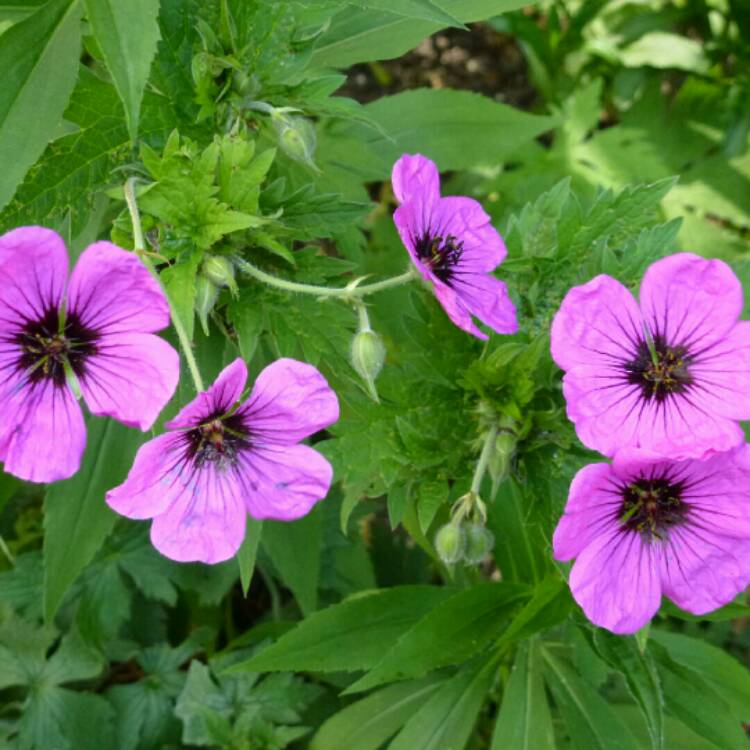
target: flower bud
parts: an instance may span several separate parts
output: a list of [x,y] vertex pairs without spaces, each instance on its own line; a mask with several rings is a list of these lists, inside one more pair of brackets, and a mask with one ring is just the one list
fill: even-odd
[[500,432],[496,439],[494,449],[490,456],[488,465],[488,469],[493,480],[497,482],[503,479],[509,474],[512,459],[515,454],[517,442],[517,435],[509,430]]
[[208,316],[213,309],[217,300],[220,290],[210,279],[203,275],[198,275],[196,279],[196,287],[195,308],[204,332],[207,336],[209,335],[208,324]]
[[219,255],[207,255],[202,263],[201,274],[219,288],[228,287],[233,294],[237,292],[237,286],[235,280],[235,269],[233,264],[227,257]]
[[464,557],[465,561],[470,564],[478,564],[482,562],[492,550],[494,542],[494,536],[483,524],[475,522],[470,522],[465,524],[465,541]]
[[351,363],[356,372],[362,377],[373,400],[379,401],[374,382],[384,365],[386,353],[385,347],[380,336],[368,327],[356,333],[353,339],[351,349]]
[[313,159],[316,146],[316,132],[313,123],[303,116],[273,113],[272,120],[277,133],[279,144],[283,152],[293,159],[309,166],[318,171]]
[[463,557],[466,541],[466,535],[462,526],[454,523],[448,523],[440,528],[435,537],[435,550],[442,561],[446,564],[453,564],[459,561]]

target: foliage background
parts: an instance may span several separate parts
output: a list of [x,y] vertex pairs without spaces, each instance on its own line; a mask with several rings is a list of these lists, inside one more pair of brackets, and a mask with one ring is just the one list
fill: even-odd
[[[80,474],[46,489],[0,475],[0,747],[48,750],[188,748],[356,750],[615,748],[747,748],[743,721],[750,722],[750,611],[744,598],[699,621],[666,602],[649,632],[621,639],[589,625],[569,597],[564,568],[551,559],[550,538],[575,470],[596,457],[582,449],[564,415],[559,376],[548,354],[548,323],[568,287],[605,271],[633,287],[651,260],[681,249],[725,259],[749,283],[750,183],[750,14],[742,0],[574,0],[528,4],[513,0],[301,0],[279,3],[268,0],[16,0],[0,4],[0,228],[42,223],[64,234],[73,257],[99,236],[134,246],[121,185],[135,175],[146,234],[175,310],[190,336],[205,381],[240,353],[255,374],[277,356],[293,356],[318,365],[340,396],[343,418],[315,443],[334,463],[337,485],[312,514],[293,524],[251,522],[239,558],[214,567],[174,564],[151,549],[146,524],[117,519],[103,503],[103,493],[122,480],[144,435],[104,420],[88,419],[89,445]],[[284,278],[343,286],[356,276],[400,274],[408,263],[391,221],[390,167],[400,153],[418,151],[434,159],[448,176],[446,190],[480,198],[506,240],[510,256],[500,269],[519,308],[522,332],[482,344],[454,328],[428,292],[415,286],[373,296],[370,315],[389,352],[374,403],[348,361],[356,314],[341,302],[288,295],[237,275],[238,293],[206,283],[206,256],[242,257]],[[482,488],[495,541],[492,556],[479,565],[443,566],[431,543],[454,501],[467,490],[489,425],[500,420],[506,429]],[[183,381],[163,420],[195,395],[183,367]]]

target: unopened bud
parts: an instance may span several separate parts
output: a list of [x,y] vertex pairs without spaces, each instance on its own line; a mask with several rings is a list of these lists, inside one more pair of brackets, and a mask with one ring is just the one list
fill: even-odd
[[497,482],[505,478],[509,473],[512,460],[515,454],[517,442],[517,437],[515,433],[508,430],[499,433],[496,439],[495,445],[488,464],[488,469],[493,481]]
[[352,341],[351,352],[351,363],[356,372],[362,377],[373,400],[379,401],[375,385],[375,380],[382,369],[385,361],[386,349],[379,335],[370,329],[366,328],[357,332]]
[[477,564],[482,562],[492,550],[494,542],[494,536],[484,525],[476,522],[470,522],[465,524],[465,543],[464,558],[468,564]]
[[276,115],[272,118],[278,137],[279,144],[283,152],[293,159],[309,166],[317,171],[318,169],[314,162],[314,157],[316,146],[316,133],[314,125],[309,119],[296,115]]
[[454,523],[448,523],[440,528],[435,537],[435,550],[442,561],[446,564],[454,564],[463,558],[466,541],[466,535],[462,526]]
[[207,336],[209,335],[208,322],[208,316],[213,310],[217,300],[220,289],[210,279],[200,274],[196,279],[196,287],[195,308],[204,332]]
[[204,258],[201,270],[202,275],[214,284],[218,288],[228,287],[234,295],[237,290],[237,286],[235,280],[235,269],[233,264],[227,257],[219,255],[209,255]]

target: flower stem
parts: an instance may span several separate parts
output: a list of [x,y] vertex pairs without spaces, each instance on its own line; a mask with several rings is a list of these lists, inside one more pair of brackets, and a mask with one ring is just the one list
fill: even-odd
[[144,237],[134,190],[136,178],[132,177],[125,182],[124,193],[131,219],[134,239],[134,250],[154,278],[159,284],[170,306],[172,324],[176,333],[197,392],[201,392],[205,390],[202,378],[194,355],[189,337],[177,314],[173,303],[146,251]]
[[234,261],[239,269],[261,282],[273,287],[287,291],[313,295],[320,297],[338,298],[347,301],[357,300],[367,295],[408,283],[416,278],[416,269],[410,269],[403,274],[378,282],[363,286],[350,285],[346,287],[336,288],[295,282],[279,278],[263,271],[252,264],[240,258],[235,258]]
[[481,454],[475,469],[470,492],[478,496],[482,481],[485,473],[495,445],[498,433],[498,426],[493,423],[486,435]]

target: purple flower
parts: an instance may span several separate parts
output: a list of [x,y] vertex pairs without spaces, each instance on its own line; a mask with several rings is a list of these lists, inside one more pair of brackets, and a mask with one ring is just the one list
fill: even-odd
[[224,369],[212,386],[187,405],[165,426],[172,431],[153,439],[141,447],[125,483],[107,493],[107,502],[116,512],[134,519],[152,518],[151,541],[162,554],[177,561],[221,562],[235,555],[244,537],[247,513],[257,519],[293,520],[307,514],[314,504],[326,496],[332,480],[332,467],[322,455],[299,441],[337,421],[339,413],[337,397],[316,367],[290,359],[280,359],[265,368],[258,377],[248,399],[238,404],[247,380],[247,369],[242,359],[237,359]]
[[490,223],[490,218],[477,201],[467,197],[441,197],[439,175],[435,163],[420,155],[404,155],[395,163],[392,174],[392,183],[395,195],[400,204],[394,214],[394,220],[402,240],[421,275],[432,284],[435,295],[455,325],[481,339],[489,338],[473,323],[472,315],[498,333],[511,334],[518,331],[515,307],[509,297],[505,283],[490,274],[503,260],[507,253],[503,240]]
[[68,256],[62,239],[53,231],[38,227],[22,227],[0,236],[0,412],[0,456],[6,471],[30,482],[52,482],[72,476],[79,467],[87,438],[82,414],[69,381],[76,378],[82,395],[92,413],[111,417],[130,426],[148,430],[174,392],[179,376],[179,357],[174,348],[153,333],[169,325],[169,309],[162,291],[136,256],[107,242],[96,242],[83,252],[68,281]]
[[744,445],[730,451],[713,455],[704,461],[688,460],[675,462],[652,456],[638,449],[625,449],[617,454],[613,464],[598,463],[585,466],[573,479],[565,511],[554,534],[553,544],[555,559],[566,561],[577,557],[568,580],[574,597],[592,622],[616,633],[632,633],[644,626],[657,611],[664,594],[685,610],[700,616],[728,603],[750,583],[750,446]]
[[745,439],[737,420],[750,419],[750,322],[737,322],[744,303],[739,280],[725,263],[685,253],[667,257],[653,264],[644,275],[640,291],[640,308],[626,287],[605,274],[569,291],[554,319],[551,332],[551,356],[565,372],[563,387],[569,418],[574,422],[579,438],[587,446],[611,457],[621,447],[633,446],[676,458],[700,457],[735,447]]

